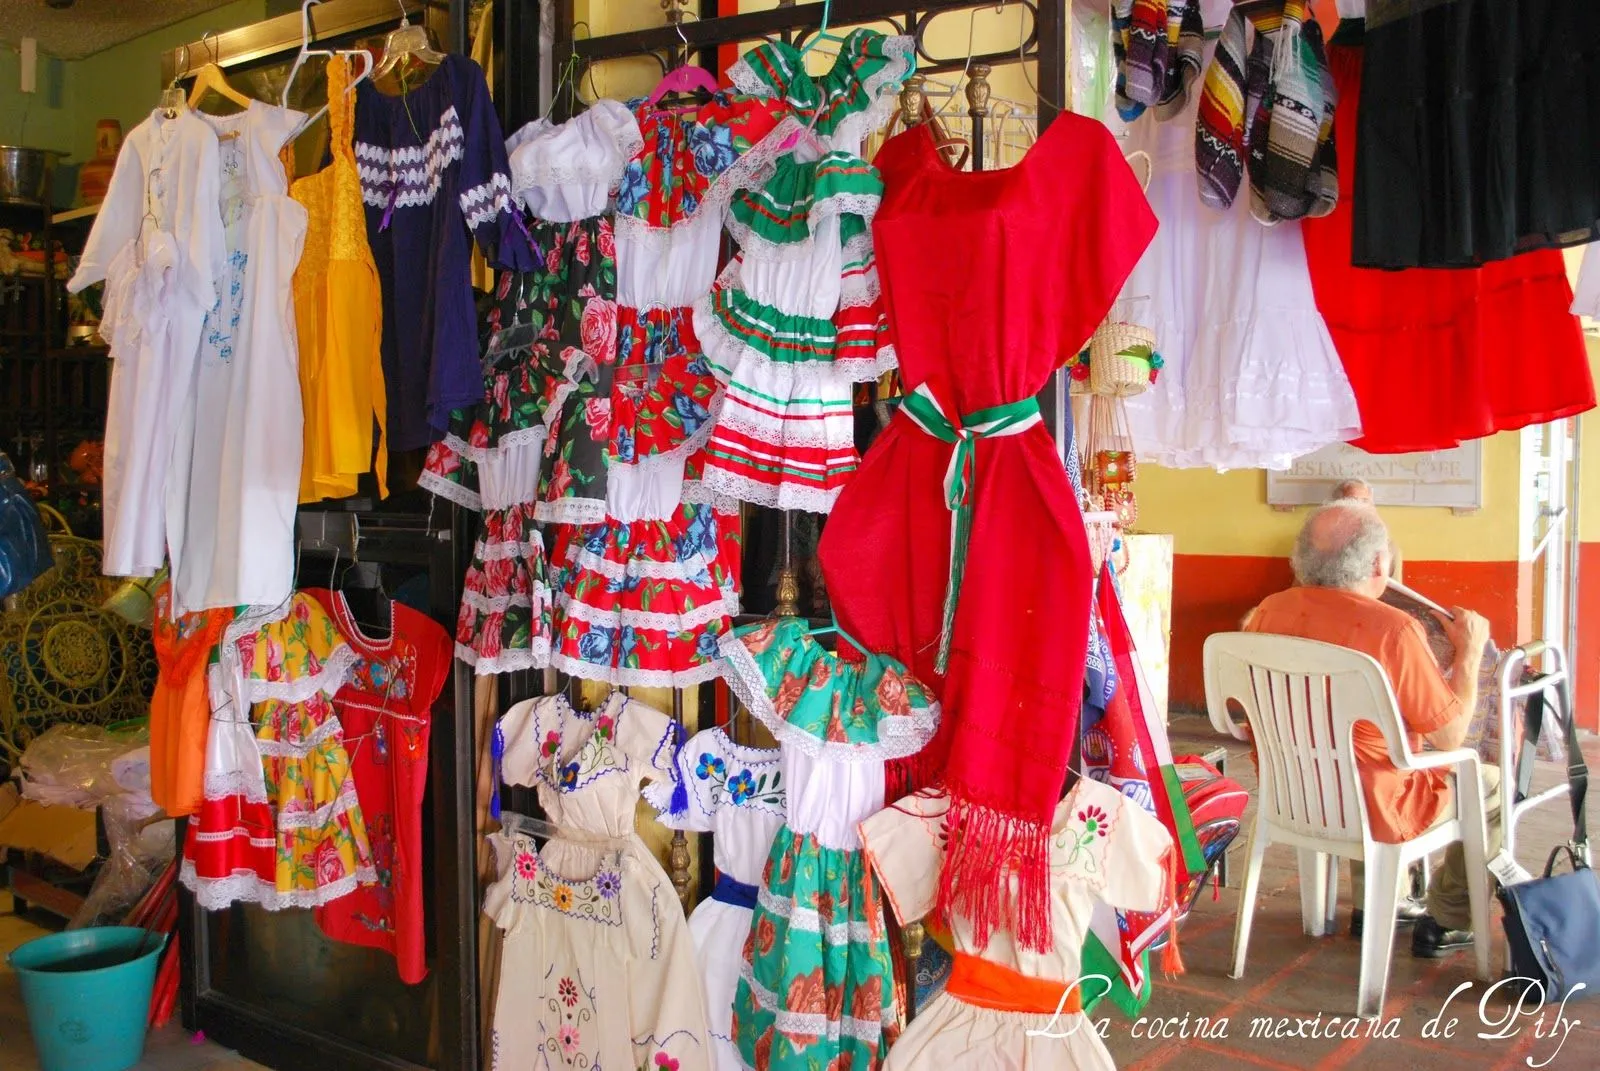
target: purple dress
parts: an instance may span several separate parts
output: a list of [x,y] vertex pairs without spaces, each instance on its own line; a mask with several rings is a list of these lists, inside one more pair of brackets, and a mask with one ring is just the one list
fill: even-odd
[[510,196],[509,168],[502,133],[480,65],[463,55],[449,55],[421,86],[402,96],[386,96],[366,81],[359,84],[354,135],[370,244],[378,268],[383,300],[382,363],[387,393],[387,430],[391,450],[423,449],[446,433],[451,411],[482,400],[483,380],[479,360],[476,313],[470,277],[470,231],[492,265],[523,272],[533,267],[531,250]]

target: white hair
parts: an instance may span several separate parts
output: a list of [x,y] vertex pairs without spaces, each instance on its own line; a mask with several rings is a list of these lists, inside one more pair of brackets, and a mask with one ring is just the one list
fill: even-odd
[[[1319,507],[1308,516],[1296,542],[1292,558],[1293,571],[1300,586],[1353,590],[1372,577],[1374,564],[1389,545],[1389,537],[1383,521],[1372,507],[1359,500],[1339,499]],[[1345,524],[1324,523],[1319,541],[1311,538],[1320,518],[1333,513],[1339,513]]]

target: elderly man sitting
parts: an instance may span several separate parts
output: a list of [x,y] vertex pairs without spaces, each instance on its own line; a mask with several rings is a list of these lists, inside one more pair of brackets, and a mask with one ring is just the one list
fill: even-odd
[[[1441,620],[1455,647],[1456,660],[1448,681],[1439,670],[1420,624],[1402,611],[1380,601],[1391,566],[1389,536],[1380,517],[1370,504],[1346,499],[1323,505],[1310,514],[1297,540],[1292,562],[1298,585],[1264,599],[1247,620],[1246,630],[1300,637],[1339,645],[1371,655],[1386,671],[1414,750],[1427,743],[1444,751],[1462,746],[1476,704],[1478,669],[1488,634],[1487,620],[1472,611],[1455,608],[1453,620]],[[1368,722],[1355,725],[1353,743],[1374,838],[1390,844],[1412,839],[1451,814],[1450,779],[1443,769],[1402,773],[1391,764],[1381,732]],[[1415,920],[1412,955],[1433,958],[1472,944],[1464,852],[1459,842],[1450,846],[1429,887],[1425,914]],[[1489,803],[1490,855],[1499,849],[1498,769],[1482,767],[1483,791]],[[1362,866],[1351,865],[1356,904],[1362,903]],[[1359,909],[1352,921],[1356,933],[1362,927]]]

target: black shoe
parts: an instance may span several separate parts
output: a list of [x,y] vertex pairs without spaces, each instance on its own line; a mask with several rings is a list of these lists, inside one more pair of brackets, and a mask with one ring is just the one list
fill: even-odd
[[[1401,898],[1396,911],[1396,925],[1400,928],[1408,927],[1428,915],[1424,901],[1411,897]],[[1350,932],[1353,937],[1361,937],[1363,933],[1364,911],[1360,908],[1355,908],[1352,913]]]
[[1416,923],[1412,938],[1412,953],[1415,958],[1440,958],[1452,952],[1471,946],[1474,941],[1473,933],[1468,930],[1446,929],[1430,916],[1425,916]]

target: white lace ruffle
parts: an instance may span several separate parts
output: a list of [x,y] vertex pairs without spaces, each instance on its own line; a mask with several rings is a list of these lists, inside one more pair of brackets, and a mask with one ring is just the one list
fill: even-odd
[[775,486],[720,468],[707,468],[706,481],[719,492],[744,501],[774,509],[799,510],[822,514],[830,513],[842,488],[820,489],[792,481],[785,481]]
[[[870,224],[881,201],[880,196],[851,192],[840,192],[819,201],[810,208],[807,217],[809,236],[793,241],[776,241],[759,234],[730,214],[724,227],[739,246],[741,253],[750,259],[773,263],[785,263],[811,259],[816,252],[817,234],[823,222],[827,217],[850,214],[860,216]],[[852,239],[840,248],[848,249],[857,239]],[[846,255],[844,262],[849,264],[850,258]]]
[[835,366],[842,369],[851,382],[873,382],[885,373],[898,368],[897,354],[893,345],[884,345],[878,349],[876,356],[870,359],[840,359],[835,361]]
[[481,656],[469,646],[458,642],[455,649],[456,657],[464,663],[474,668],[475,676],[485,676],[529,670],[542,670],[550,664],[551,647],[549,638],[541,636],[533,639],[530,648],[524,649],[503,650],[500,654],[490,657]]
[[604,523],[606,519],[605,504],[602,500],[579,498],[564,498],[553,501],[540,501],[535,508],[535,517],[540,523],[585,526]]
[[[535,604],[532,594],[520,592],[489,596],[472,590],[465,590],[462,596],[461,605],[483,614],[503,613],[512,608],[521,608],[532,609]],[[542,582],[535,582],[534,592],[539,598],[537,605],[546,606],[550,601],[549,588]]]
[[710,298],[704,298],[693,307],[694,329],[708,363],[723,384],[741,382],[740,371],[750,366],[758,366],[765,375],[763,385],[781,385],[791,395],[796,393],[796,383],[802,397],[809,391],[837,390],[848,400],[854,380],[839,370],[843,363],[828,358],[799,362],[775,361],[731,332],[713,310]]
[[570,559],[578,568],[590,570],[605,576],[608,580],[643,579],[685,582],[690,574],[708,570],[710,564],[702,554],[696,553],[689,561],[695,568],[687,567],[685,562],[633,560],[625,563],[612,561],[587,549],[581,549]]
[[360,806],[352,780],[347,777],[337,798],[313,810],[301,812],[278,810],[276,822],[279,830],[312,830],[325,828],[332,820]]
[[605,628],[619,628],[625,626],[652,631],[677,633],[694,631],[714,622],[724,620],[737,613],[736,609],[730,610],[723,598],[692,609],[682,614],[627,610],[605,610],[591,606],[563,592],[560,602],[563,613],[570,619]]
[[787,1010],[785,1002],[755,979],[748,961],[741,968],[741,975],[748,984],[756,1004],[763,1011],[774,1015],[776,1029],[790,1036],[824,1039],[832,1046],[837,1046],[841,1038],[846,1036],[870,1043],[877,1043],[882,1039],[883,1027],[881,1021],[858,1019],[850,1015],[842,1015],[836,1020],[823,1013],[804,1013]]
[[854,443],[854,418],[851,410],[844,409],[821,420],[801,420],[770,416],[763,412],[746,408],[734,395],[725,406],[718,427],[756,439],[770,449],[769,460],[781,456],[786,448],[833,450],[853,461],[857,459]]
[[725,516],[738,516],[741,512],[741,504],[735,497],[713,492],[702,479],[684,481],[680,500],[687,505],[710,505],[714,513]]
[[418,481],[419,487],[438,497],[475,512],[481,512],[482,506],[481,495],[458,482],[425,469],[419,474]]
[[342,746],[342,727],[337,718],[330,716],[308,736],[298,742],[257,739],[256,747],[263,757],[270,756],[284,758],[305,758],[332,737],[339,736]]
[[267,681],[256,678],[246,678],[246,697],[252,704],[268,700],[275,700],[287,703],[302,703],[321,693],[332,695],[342,686],[359,659],[358,652],[347,644],[333,650],[323,663],[319,672],[290,681]]
[[479,562],[526,559],[542,560],[544,556],[543,544],[540,540],[514,541],[492,544],[488,544],[482,539],[478,539],[474,549],[474,556]]
[[223,800],[233,797],[240,797],[251,803],[268,804],[262,772],[258,769],[249,773],[241,770],[206,771],[203,781],[203,797],[208,800]]
[[298,890],[288,893],[280,893],[274,885],[265,882],[252,872],[242,871],[220,879],[199,878],[191,861],[185,858],[180,869],[179,880],[192,891],[198,904],[208,911],[222,910],[236,903],[254,903],[269,911],[276,911],[285,908],[312,908],[323,906],[351,893],[361,884],[375,884],[379,879],[372,867],[362,868],[336,881],[312,890]]
[[553,650],[550,659],[551,667],[572,677],[630,687],[686,688],[713,680],[722,675],[720,660],[713,660],[702,665],[682,670],[652,670],[592,664]]
[[730,687],[750,711],[773,735],[780,744],[789,745],[812,757],[825,756],[834,760],[848,762],[873,762],[904,758],[917,752],[931,740],[938,726],[940,707],[936,701],[925,710],[908,715],[884,715],[877,723],[878,740],[874,743],[852,743],[822,740],[793,726],[777,712],[767,690],[768,683],[750,651],[735,632],[722,637],[720,649],[726,669],[724,676]]
[[893,88],[903,83],[915,68],[915,39],[908,35],[894,35],[883,38],[884,55],[889,61],[884,68],[862,81],[864,94],[871,103],[862,111],[843,118],[835,128],[830,139],[835,147],[859,153],[867,138],[886,124],[898,105],[898,97]]

